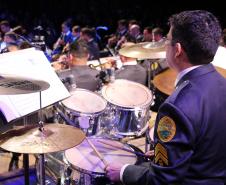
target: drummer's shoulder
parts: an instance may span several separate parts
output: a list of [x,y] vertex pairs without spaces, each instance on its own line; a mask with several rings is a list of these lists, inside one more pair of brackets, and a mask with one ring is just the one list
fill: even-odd
[[182,98],[185,98],[187,94],[191,94],[192,92],[190,90],[192,86],[191,82],[188,80],[185,81],[178,86],[173,93],[169,98],[169,101],[172,103],[174,103]]

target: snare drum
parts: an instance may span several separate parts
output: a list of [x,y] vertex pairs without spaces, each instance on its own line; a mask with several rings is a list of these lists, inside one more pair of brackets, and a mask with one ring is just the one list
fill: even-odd
[[[86,140],[84,140],[81,144],[73,148],[69,149],[65,151],[65,157],[69,163],[70,163],[72,168],[75,169],[80,172],[80,181],[83,181],[78,184],[87,185],[93,184],[97,185],[101,185],[110,184],[110,180],[105,176],[105,172],[104,170],[105,166],[98,156],[95,153]],[[110,163],[113,162],[118,162],[124,164],[135,164],[137,161],[137,156],[133,153],[131,153],[111,146],[115,146],[127,149],[133,151],[133,149],[128,145],[117,141],[100,138],[89,138],[89,139],[94,145],[97,149],[102,155],[105,160]],[[104,143],[108,143],[110,145],[102,144]]]
[[100,120],[100,118],[104,111],[107,105],[107,104],[106,100],[99,95],[91,91],[85,89],[81,89],[77,88],[76,90],[72,92],[70,97],[66,99],[59,103],[57,107],[60,114],[64,119],[68,123],[76,127],[80,128],[85,132],[87,136],[94,135],[98,132],[100,125],[101,118]]
[[111,83],[110,83],[102,88],[102,93],[103,97],[107,100],[110,108],[107,109],[111,112],[107,114],[111,116],[113,111],[114,115],[111,120],[114,126],[114,129],[117,134],[125,136],[130,136],[139,135],[141,131],[145,132],[144,128],[147,128],[147,122],[150,116],[149,113],[149,108],[152,102],[152,92],[145,86],[139,83],[133,82],[128,80],[118,79]]

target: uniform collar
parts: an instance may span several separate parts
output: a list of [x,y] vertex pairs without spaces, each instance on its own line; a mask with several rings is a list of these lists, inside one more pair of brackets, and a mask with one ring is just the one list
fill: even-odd
[[178,74],[175,81],[175,87],[176,85],[184,75],[185,75],[189,72],[201,66],[202,65],[196,65],[198,66],[193,66],[185,69]]
[[204,64],[206,65],[202,65],[196,68],[189,71],[182,76],[177,83],[176,86],[177,87],[183,82],[187,80],[189,80],[198,76],[200,76],[215,70],[214,66],[211,64]]
[[135,60],[133,61],[126,62],[121,65],[125,66],[132,65],[137,65],[137,61]]

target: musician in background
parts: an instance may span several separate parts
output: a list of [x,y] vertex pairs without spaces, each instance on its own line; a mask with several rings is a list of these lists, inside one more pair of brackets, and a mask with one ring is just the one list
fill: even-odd
[[108,48],[113,49],[116,47],[118,42],[121,38],[127,34],[128,30],[128,21],[124,19],[122,19],[118,21],[117,24],[117,29],[115,34],[111,35],[111,36],[108,40],[108,42],[107,46]]
[[[226,125],[226,118],[225,114],[226,110],[226,79],[218,73],[211,63],[219,46],[221,35],[221,28],[218,20],[212,13],[202,10],[196,10],[192,11],[185,11],[170,17],[170,29],[167,36],[166,49],[166,58],[167,62],[172,69],[177,72],[177,77],[175,82],[176,88],[172,95],[161,105],[155,122],[154,139],[155,154],[153,162],[144,163],[141,165],[133,165],[109,164],[106,168],[107,176],[113,181],[120,181],[127,185],[138,185],[142,184],[159,185],[172,184],[191,185],[224,185],[226,177],[226,159],[225,155],[226,151],[225,139]],[[217,96],[211,97],[217,94]]]
[[152,34],[152,41],[155,42],[161,42],[164,38],[164,34],[163,29],[159,27],[155,27],[154,29],[153,27]]
[[61,35],[56,42],[53,47],[53,50],[51,54],[52,56],[53,59],[54,57],[54,55],[61,54],[63,50],[66,45],[72,43],[74,41],[74,37],[71,31],[71,26],[69,22],[66,21],[62,23],[61,28]]
[[11,31],[12,30],[10,26],[10,23],[6,20],[4,20],[0,22],[0,29],[2,36],[2,38],[5,34],[6,33]]
[[[71,83],[75,83],[77,88],[82,88],[87,89],[92,91],[96,91],[97,90],[99,85],[99,81],[96,77],[99,73],[100,72],[95,69],[91,68],[87,65],[87,63],[89,56],[89,52],[88,47],[86,43],[82,41],[78,41],[80,42],[74,42],[70,45],[68,55],[68,61],[69,69],[63,70],[64,71],[59,71],[58,74],[61,79],[68,79],[69,81],[69,85],[73,85]],[[74,78],[72,79],[69,78]]]
[[[122,67],[120,69],[116,70],[115,71],[114,76],[115,74],[115,79],[124,79],[136,82],[141,84],[147,86],[147,74],[146,69],[139,64],[138,63],[136,59],[134,58],[121,55],[119,55],[120,59],[122,63]],[[114,67],[115,63],[115,60],[111,59],[109,59],[109,61],[103,66],[106,68],[110,68]],[[129,42],[122,44],[122,47],[125,47],[130,46],[135,44],[130,42]]]
[[6,45],[6,47],[1,51],[3,52],[7,52],[16,51],[20,48],[18,47],[20,42],[17,36],[14,32],[8,32],[6,33],[5,33],[4,37],[4,41]]
[[143,38],[142,42],[152,42],[152,29],[149,25],[148,27],[145,27],[143,31]]
[[0,22],[0,32],[1,36],[0,47],[0,51],[1,53],[5,51],[2,50],[6,49],[6,43],[4,41],[4,36],[6,33],[11,31],[12,30],[10,26],[10,23],[6,20],[4,20]]
[[80,36],[80,40],[86,43],[86,44],[88,48],[89,56],[88,55],[88,60],[94,60],[99,59],[100,55],[100,51],[97,41],[95,40],[96,34],[94,29],[86,27],[85,27],[81,29]]

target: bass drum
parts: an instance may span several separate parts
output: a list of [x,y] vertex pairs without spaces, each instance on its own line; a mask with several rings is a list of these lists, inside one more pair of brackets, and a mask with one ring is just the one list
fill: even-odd
[[77,88],[76,90],[72,92],[70,97],[64,100],[57,105],[57,110],[60,115],[66,122],[66,123],[82,129],[86,134],[88,136],[96,135],[99,130],[100,130],[101,118],[104,112],[107,105],[107,104],[106,100],[99,95],[91,91],[85,89],[81,89]]
[[106,122],[106,127],[111,126],[116,134],[122,136],[138,136],[145,132],[148,125],[147,123],[150,117],[149,110],[150,106],[152,102],[152,92],[145,86],[139,83],[133,82],[128,80],[118,79],[111,83],[110,83],[102,88],[102,95],[108,102],[108,107],[105,113],[108,116],[105,116],[106,120],[102,122]]

